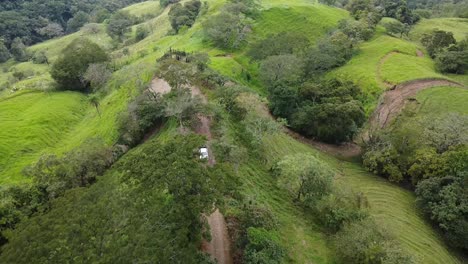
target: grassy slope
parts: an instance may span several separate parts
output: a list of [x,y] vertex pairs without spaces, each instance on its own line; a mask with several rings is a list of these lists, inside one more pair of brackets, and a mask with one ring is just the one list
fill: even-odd
[[408,105],[412,114],[411,115],[403,114],[399,117],[404,121],[400,124],[403,126],[412,126],[422,124],[421,120],[435,119],[451,112],[468,115],[468,109],[466,106],[466,102],[468,99],[468,90],[459,88],[449,87],[436,87],[419,92],[416,96],[417,104],[412,104]]
[[414,28],[411,32],[410,37],[413,41],[419,41],[424,33],[428,33],[435,29],[438,29],[446,31],[453,32],[455,38],[459,41],[463,39],[467,36],[468,32],[468,19],[458,18],[434,18],[430,19],[422,19]]
[[369,202],[370,210],[371,215],[375,217],[379,223],[390,231],[400,242],[405,250],[406,250],[414,256],[418,256],[420,263],[461,263],[447,249],[440,238],[418,212],[416,207],[414,194],[390,183],[386,180],[373,175],[363,170],[359,165],[352,163],[337,160],[317,151],[286,136],[282,135],[267,140],[268,154],[272,159],[281,157],[285,155],[300,153],[312,153],[326,161],[338,171],[337,182],[351,187],[357,192],[361,192],[366,195]]
[[[385,210],[381,218],[385,225],[391,226],[396,233],[403,234],[400,238],[412,253],[421,252],[430,255],[427,263],[454,263],[451,256],[444,250],[441,242],[436,239],[434,233],[416,214],[414,208],[414,197],[409,193],[365,172],[354,164],[341,164],[337,161],[295,141],[284,135],[270,140],[268,151],[268,156],[276,159],[284,155],[300,152],[311,152],[316,153],[336,167],[344,170],[350,185],[368,194],[374,214],[379,216],[379,211],[383,206]],[[254,162],[250,162],[245,166],[241,168],[243,175],[242,180],[245,184],[245,193],[261,201],[270,204],[279,216],[282,223],[281,231],[283,243],[289,250],[290,262],[303,263],[311,260],[315,263],[327,263],[331,261],[330,253],[326,246],[326,240],[302,212],[291,203],[287,197],[275,187],[270,176],[267,172],[265,166]],[[112,87],[122,87],[114,91],[101,102],[103,118],[99,119],[94,110],[88,106],[83,117],[69,134],[69,138],[62,138],[59,151],[64,151],[78,144],[87,137],[98,135],[104,136],[110,143],[116,138],[115,123],[115,117],[120,109],[125,109],[125,104],[130,96],[134,84],[131,79],[127,82],[117,80],[119,75],[121,79],[128,79],[127,68],[117,73]],[[118,63],[136,65],[143,63],[151,63],[167,49],[171,47],[189,50],[203,50],[215,55],[223,52],[208,46],[202,41],[200,22],[185,34],[174,36],[162,36],[170,28],[167,19],[167,9],[160,17],[153,19],[149,22],[157,26],[157,30],[145,40],[130,47],[131,55],[121,59]],[[212,58],[212,67],[236,79],[242,79],[238,72],[229,70],[235,65],[237,70],[249,65],[239,52],[232,57],[220,58]],[[293,4],[289,4],[285,1],[276,0],[272,1],[264,1],[265,6],[273,7],[278,6],[296,6],[299,10],[302,3],[298,1]],[[380,41],[369,44],[369,49],[380,49],[374,46],[384,45],[388,49],[399,40],[393,40],[387,46],[386,41],[389,37],[379,35]],[[320,12],[333,9],[319,5],[305,7]],[[153,70],[150,66],[148,69],[143,69],[145,82],[151,78]],[[278,30],[274,22],[263,21],[265,25],[271,24],[261,30]],[[221,1],[211,0],[210,5],[210,14],[220,5]],[[401,44],[402,48],[414,53],[415,47]],[[414,234],[418,228],[422,230],[421,236],[408,236],[405,234]],[[138,52],[143,50],[149,53],[139,60]],[[407,214],[410,221],[405,224],[406,218],[396,218]],[[345,15],[343,11],[334,9],[338,11],[329,11]],[[297,28],[305,29],[299,23]],[[388,196],[382,195],[386,193],[393,194]],[[272,16],[271,19],[281,19]],[[313,23],[321,23],[317,20]],[[341,16],[337,15],[336,20]],[[262,25],[262,20],[258,23]]]
[[[0,163],[0,183],[15,183],[27,181],[21,174],[22,168],[37,160],[41,153],[63,153],[79,145],[88,138],[99,137],[112,145],[118,137],[116,122],[119,113],[126,109],[126,104],[134,93],[136,82],[149,83],[154,73],[154,65],[149,65],[136,59],[134,63],[114,73],[108,87],[110,92],[100,103],[100,109],[103,117],[99,117],[95,109],[89,105],[84,95],[67,92],[39,93],[27,93],[21,92],[17,93],[5,92],[0,96],[0,116],[16,116],[14,122],[0,122],[0,134],[2,138],[11,134],[16,134],[0,144],[2,148]],[[29,48],[32,52],[41,50],[45,51],[52,62],[59,54],[62,48],[75,39],[85,36],[109,50],[111,40],[104,32],[104,26],[101,24],[101,33],[94,35],[88,34],[82,31],[66,36],[44,42]],[[49,67],[45,65],[38,65],[27,62],[12,65],[10,61],[8,65],[23,70],[33,70],[37,72],[35,77],[16,83],[15,87],[36,90],[46,90],[51,88],[52,82],[48,73]],[[36,107],[29,111],[23,111],[34,102]],[[60,100],[47,100],[42,98],[60,98]],[[18,112],[21,116],[27,114],[27,118],[18,118]],[[1,73],[0,80],[6,73]],[[43,130],[48,126],[48,131]]]
[[[365,107],[368,114],[372,112],[381,93],[385,90],[384,81],[393,84],[397,84],[416,79],[429,78],[438,78],[451,79],[467,84],[466,75],[444,75],[436,72],[433,61],[427,55],[423,47],[418,43],[386,35],[385,29],[379,26],[375,35],[370,41],[362,43],[358,52],[347,64],[331,72],[328,76],[342,76],[343,78],[352,79],[360,85],[367,96]],[[432,19],[430,20],[424,20],[419,24],[417,24],[411,33],[413,40],[418,35],[440,25],[443,25],[442,21],[449,22],[450,27],[446,26],[445,29],[453,31],[458,38],[468,32],[468,28],[466,28],[466,20],[460,19]],[[415,54],[418,49],[425,53],[424,57],[419,57]],[[401,54],[393,54],[384,59],[383,58],[393,50]]]
[[82,94],[70,92],[54,93],[49,93],[31,92],[0,101],[0,145],[0,176],[1,174],[0,183],[9,182],[17,182],[22,180],[19,175],[24,166],[28,165],[37,159],[39,153],[48,152],[67,135],[75,124],[82,118],[87,105],[85,98]]
[[138,3],[124,8],[121,10],[129,12],[130,14],[138,17],[146,15],[153,15],[158,13],[161,9],[159,2],[160,1],[148,1],[144,2]]
[[449,112],[456,112],[468,115],[468,107],[466,107],[466,103],[468,100],[468,90],[464,89],[449,87],[438,87],[422,91],[417,94],[416,98],[421,104],[419,111],[418,111],[420,115],[425,115],[427,116],[437,114],[443,114]]

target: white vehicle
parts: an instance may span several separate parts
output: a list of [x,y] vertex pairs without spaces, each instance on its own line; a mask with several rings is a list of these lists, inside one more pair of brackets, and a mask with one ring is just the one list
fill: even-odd
[[209,155],[208,154],[208,149],[206,147],[202,147],[202,149],[201,147],[199,151],[200,155],[200,159],[208,159]]

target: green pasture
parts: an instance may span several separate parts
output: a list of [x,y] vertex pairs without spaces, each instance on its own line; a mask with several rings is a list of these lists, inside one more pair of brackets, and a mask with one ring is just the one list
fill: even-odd
[[463,40],[468,34],[468,19],[464,18],[433,18],[429,19],[423,19],[417,23],[411,31],[410,38],[415,41],[420,41],[423,34],[428,33],[436,29],[447,31],[453,33],[456,40],[459,41]]
[[43,153],[50,153],[51,149],[55,148],[71,132],[73,128],[82,118],[88,107],[85,96],[79,93],[69,92],[52,93],[34,92],[30,92],[15,96],[11,96],[0,100],[0,176],[0,183],[17,183],[27,180],[20,176],[23,168],[36,160]]

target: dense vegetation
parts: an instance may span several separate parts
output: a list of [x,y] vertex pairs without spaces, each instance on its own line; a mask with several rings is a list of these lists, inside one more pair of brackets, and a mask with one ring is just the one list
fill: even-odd
[[[132,3],[141,2],[140,0],[128,0],[80,1],[61,0],[57,1],[31,0],[11,1],[7,0],[0,3],[0,30],[4,45],[13,53],[20,43],[27,45],[36,43],[68,33],[77,31],[85,24],[91,22],[101,23],[110,16],[110,14],[123,7]],[[0,44],[0,50],[3,45]]]
[[466,206],[468,199],[466,195],[467,150],[468,138],[466,132],[468,125],[468,119],[463,115],[452,113],[435,120],[421,120],[422,124],[427,123],[432,125],[423,125],[423,134],[409,124],[373,136],[368,143],[364,159],[364,164],[370,171],[386,177],[392,182],[406,182],[416,190],[418,201],[423,209],[430,217],[444,232],[447,239],[452,245],[467,249],[466,241],[468,234],[466,230],[468,212]]

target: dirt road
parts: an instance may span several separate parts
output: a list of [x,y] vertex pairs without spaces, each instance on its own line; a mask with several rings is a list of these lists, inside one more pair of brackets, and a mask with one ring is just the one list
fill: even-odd
[[[231,248],[228,231],[224,217],[217,208],[214,213],[206,217],[210,227],[211,241],[204,243],[204,250],[219,264],[232,264],[233,262],[231,252]],[[217,164],[211,146],[212,135],[211,130],[211,118],[200,114],[198,117],[200,122],[196,130],[197,134],[205,135],[207,139],[207,145],[209,154],[208,165],[211,166]],[[203,103],[207,104],[207,99],[197,86],[191,86],[190,89],[193,96],[200,96]]]
[[227,228],[225,220],[223,215],[222,215],[217,208],[214,213],[207,217],[207,220],[210,227],[211,241],[206,243],[204,248],[207,253],[210,254],[215,261],[220,264],[232,264],[233,260],[230,249],[230,242]]
[[[208,223],[210,227],[211,241],[203,241],[203,250],[209,254],[219,264],[232,264],[233,262],[231,252],[231,248],[228,231],[224,217],[217,208],[214,213],[206,217]],[[207,140],[207,146],[209,154],[208,165],[213,167],[216,163],[215,158],[210,146],[212,138],[211,127],[211,118],[199,113],[198,118],[200,122],[195,129],[196,133],[206,136]],[[150,90],[153,92],[163,94],[170,92],[172,87],[163,79],[155,78],[151,83]],[[193,96],[199,96],[204,104],[207,104],[207,99],[198,87],[194,86],[188,86]]]
[[[381,69],[384,63],[392,56],[401,53],[398,51],[391,51],[380,59],[377,69],[377,77],[388,90],[381,96],[380,102],[369,121],[372,129],[380,129],[386,126],[398,115],[405,105],[408,99],[416,95],[419,91],[430,88],[440,86],[463,87],[461,84],[448,80],[440,79],[419,79],[406,82],[397,85],[384,81],[381,74]],[[416,50],[416,56],[423,57],[424,55],[421,50]]]
[[422,79],[420,80],[414,80],[397,85],[394,89],[386,91],[382,96],[379,104],[370,119],[370,125],[374,128],[383,128],[389,124],[391,120],[397,116],[403,108],[408,99],[416,95],[419,91],[433,87],[441,86],[460,87],[464,87],[460,84],[449,80],[435,79]]

